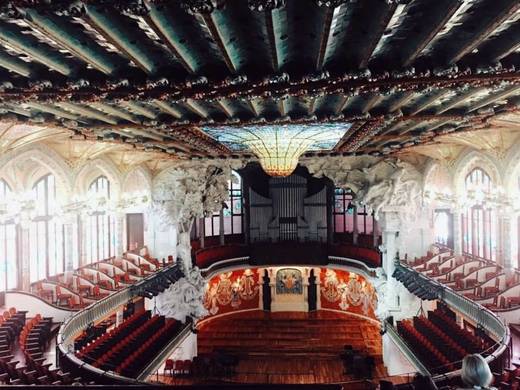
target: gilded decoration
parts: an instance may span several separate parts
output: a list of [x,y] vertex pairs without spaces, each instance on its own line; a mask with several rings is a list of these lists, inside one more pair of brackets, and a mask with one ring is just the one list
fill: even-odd
[[324,281],[322,282],[321,291],[323,297],[330,303],[337,303],[341,310],[347,311],[352,306],[357,307],[361,306],[362,314],[369,315],[369,310],[375,310],[377,306],[377,296],[375,290],[371,284],[366,282],[364,278],[359,275],[352,273],[345,272],[345,278],[338,277],[337,272],[331,269],[326,269],[325,274]]

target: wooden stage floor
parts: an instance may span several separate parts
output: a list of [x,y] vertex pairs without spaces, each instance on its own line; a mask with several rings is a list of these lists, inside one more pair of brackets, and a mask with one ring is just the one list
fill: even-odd
[[[297,384],[340,383],[354,381],[354,376],[344,374],[344,366],[340,357],[345,345],[353,345],[354,349],[364,351],[375,358],[376,366],[373,376],[378,379],[387,375],[382,360],[382,346],[379,326],[361,318],[341,313],[326,311],[311,313],[301,313],[289,312],[267,313],[260,311],[254,311],[234,314],[206,321],[199,327],[198,340],[198,355],[212,352],[219,349],[224,349],[238,355],[240,360],[235,375],[222,378],[205,378],[160,376],[152,378],[164,383],[181,385],[224,382],[241,383]],[[365,388],[356,386],[348,388]]]

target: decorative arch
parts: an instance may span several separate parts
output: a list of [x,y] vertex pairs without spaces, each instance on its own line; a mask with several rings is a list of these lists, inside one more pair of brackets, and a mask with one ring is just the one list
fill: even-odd
[[140,165],[128,171],[123,175],[122,180],[122,192],[127,192],[131,190],[130,186],[132,182],[132,178],[136,176],[142,179],[140,182],[144,183],[142,190],[147,191],[145,192],[151,193],[152,189],[153,182],[152,175],[150,171],[145,165]]
[[453,182],[456,193],[459,194],[463,193],[465,188],[465,181],[468,174],[475,168],[481,168],[489,175],[493,183],[498,186],[502,185],[503,181],[500,172],[500,168],[493,159],[487,155],[475,150],[472,150],[467,153],[464,153],[457,161],[454,166],[453,173]]
[[80,194],[84,194],[88,193],[89,188],[92,182],[100,176],[106,176],[110,182],[111,188],[111,195],[112,199],[118,199],[122,189],[121,173],[115,164],[111,160],[101,157],[94,160],[89,161],[77,169],[74,176],[74,191]]
[[506,172],[507,170],[508,175],[504,179],[504,190],[509,194],[514,194],[519,192],[519,183],[518,179],[520,176],[520,141],[519,141],[512,145],[508,154],[505,161],[505,166],[511,168],[503,171]]
[[451,179],[450,173],[446,165],[433,160],[430,160],[424,172],[423,179],[423,190],[426,190],[430,187],[436,187],[440,190],[442,190],[446,187],[451,187],[452,177]]
[[[0,156],[0,169],[9,164],[15,164],[20,161],[31,160],[37,163],[43,167],[57,178],[60,185],[67,194],[72,192],[73,184],[73,177],[71,168],[63,158],[54,150],[42,144],[35,145],[33,144],[6,153]],[[13,191],[30,190],[34,184],[40,179],[42,175],[38,175],[24,183],[24,188],[12,186]]]

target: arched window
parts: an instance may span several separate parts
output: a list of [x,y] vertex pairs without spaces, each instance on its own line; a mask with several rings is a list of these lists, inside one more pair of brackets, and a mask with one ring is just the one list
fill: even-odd
[[[466,209],[462,216],[463,248],[464,253],[485,259],[496,261],[497,248],[496,225],[496,214],[494,210],[484,208],[481,202],[478,202],[474,205]],[[491,190],[493,184],[491,178],[485,171],[480,168],[475,168],[466,176],[465,183],[465,188],[466,192],[472,192],[475,200],[483,199]]]
[[[13,220],[9,220],[0,222],[0,290],[12,289],[17,288],[17,262],[16,239],[16,226]],[[2,179],[0,179],[0,203],[6,203],[10,201],[12,192],[8,184]]]
[[[85,229],[85,235],[86,261],[89,263],[109,258],[115,255],[115,218],[100,210],[95,212],[87,217]],[[110,184],[109,180],[104,176],[100,176],[92,182],[89,188],[88,196],[108,201],[111,197]]]
[[30,238],[30,281],[34,282],[41,279],[64,272],[64,227],[53,218],[57,207],[56,196],[56,185],[54,175],[50,174],[41,178],[33,187],[33,194],[35,201],[35,215],[30,224],[29,232]]
[[438,244],[445,245],[451,247],[452,245],[452,234],[451,230],[452,220],[452,215],[446,210],[435,210],[434,217],[434,230],[435,242]]
[[[225,202],[225,206],[223,210],[224,235],[243,234],[243,210],[242,187],[242,181],[240,175],[234,171],[232,172],[233,178],[228,181],[229,197]],[[216,236],[220,235],[220,213],[218,212],[209,217],[205,218],[205,236]]]

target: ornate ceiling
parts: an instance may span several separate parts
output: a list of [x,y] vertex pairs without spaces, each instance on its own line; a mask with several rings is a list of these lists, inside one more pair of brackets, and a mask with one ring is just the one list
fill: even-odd
[[125,165],[134,159],[140,160],[249,156],[250,150],[236,150],[217,140],[215,130],[232,135],[242,127],[289,124],[333,124],[351,126],[329,152],[333,154],[370,154],[413,153],[436,158],[448,158],[466,146],[503,148],[517,138],[520,93],[520,4],[517,0],[192,0],[4,0],[0,6],[0,121],[12,124],[28,124],[37,127],[15,141],[1,134],[1,150],[41,139],[59,149],[72,137],[71,145],[84,140],[85,146],[69,146],[69,151],[83,158],[98,153],[111,153]]

